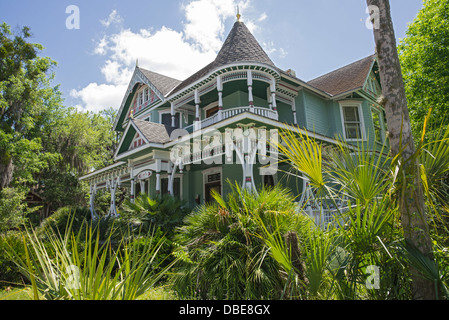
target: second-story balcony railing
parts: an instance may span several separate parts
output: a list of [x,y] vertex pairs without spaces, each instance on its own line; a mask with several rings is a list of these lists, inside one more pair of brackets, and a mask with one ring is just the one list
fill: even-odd
[[245,106],[243,107],[238,107],[224,110],[220,113],[216,113],[216,114],[197,123],[191,125],[184,128],[186,130],[190,133],[197,130],[203,129],[207,127],[211,126],[219,122],[246,112],[252,113],[272,120],[278,120],[279,118],[277,111],[268,108],[262,107],[257,107]]

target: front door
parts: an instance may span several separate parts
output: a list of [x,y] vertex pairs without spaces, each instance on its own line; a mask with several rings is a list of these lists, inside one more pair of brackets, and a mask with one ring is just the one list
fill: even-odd
[[221,194],[221,173],[215,173],[209,174],[204,178],[206,178],[205,183],[205,196],[204,194],[205,203],[210,203],[214,202],[214,199],[212,195],[211,196],[212,191],[216,191],[219,194]]

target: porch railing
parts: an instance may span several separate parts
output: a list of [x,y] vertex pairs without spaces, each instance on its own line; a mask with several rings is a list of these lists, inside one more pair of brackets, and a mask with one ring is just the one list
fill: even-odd
[[260,116],[273,120],[278,120],[279,118],[277,111],[272,110],[268,108],[258,107],[245,106],[243,107],[239,107],[223,110],[220,118],[220,114],[218,113],[202,121],[198,124],[193,124],[184,128],[186,130],[190,133],[196,130],[203,129],[219,122],[238,115],[247,112],[253,113]]

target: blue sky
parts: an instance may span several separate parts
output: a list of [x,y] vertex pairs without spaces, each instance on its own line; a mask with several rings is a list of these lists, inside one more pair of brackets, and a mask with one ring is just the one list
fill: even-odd
[[[278,67],[295,70],[298,77],[306,81],[374,53],[373,31],[366,28],[365,21],[367,16],[365,0],[144,0],[130,0],[126,1],[112,0],[44,0],[40,1],[30,0],[12,1],[0,0],[0,21],[8,23],[14,29],[25,25],[31,27],[34,42],[42,44],[46,48],[42,54],[50,57],[57,62],[55,85],[60,84],[67,105],[75,106],[83,110],[97,111],[109,107],[119,108],[137,58],[140,66],[182,80],[212,61],[235,21],[235,8],[238,4],[244,21]],[[422,0],[390,0],[394,25],[397,38],[404,38],[407,27],[422,7]],[[80,29],[69,29],[65,26],[70,14],[66,13],[66,8],[71,5],[79,7]]]

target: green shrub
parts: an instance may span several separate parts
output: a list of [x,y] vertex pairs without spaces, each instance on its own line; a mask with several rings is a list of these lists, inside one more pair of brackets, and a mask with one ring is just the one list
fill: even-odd
[[175,289],[182,298],[219,299],[231,299],[235,300],[250,299],[276,299],[282,296],[285,275],[281,273],[279,265],[272,256],[268,247],[260,237],[262,232],[256,219],[261,219],[265,221],[283,234],[298,223],[298,216],[295,212],[294,197],[285,189],[278,187],[271,189],[261,189],[257,194],[241,190],[238,186],[233,186],[233,191],[227,195],[226,201],[217,194],[214,196],[218,203],[213,205],[203,205],[197,209],[185,219],[185,225],[179,228],[175,240],[179,244],[174,253],[181,260],[171,281]]
[[23,283],[28,283],[25,277],[23,277],[19,269],[12,259],[7,255],[7,250],[11,247],[15,253],[14,257],[18,259],[25,259],[25,252],[23,246],[23,240],[19,232],[10,232],[6,235],[0,235],[0,288],[25,284]]
[[91,220],[91,216],[89,208],[77,207],[79,208],[68,207],[64,207],[59,209],[53,214],[44,220],[41,224],[36,231],[39,236],[45,236],[44,230],[47,228],[52,228],[55,232],[59,232],[64,235],[69,224],[72,223],[71,228],[73,232],[78,232],[85,222]]

